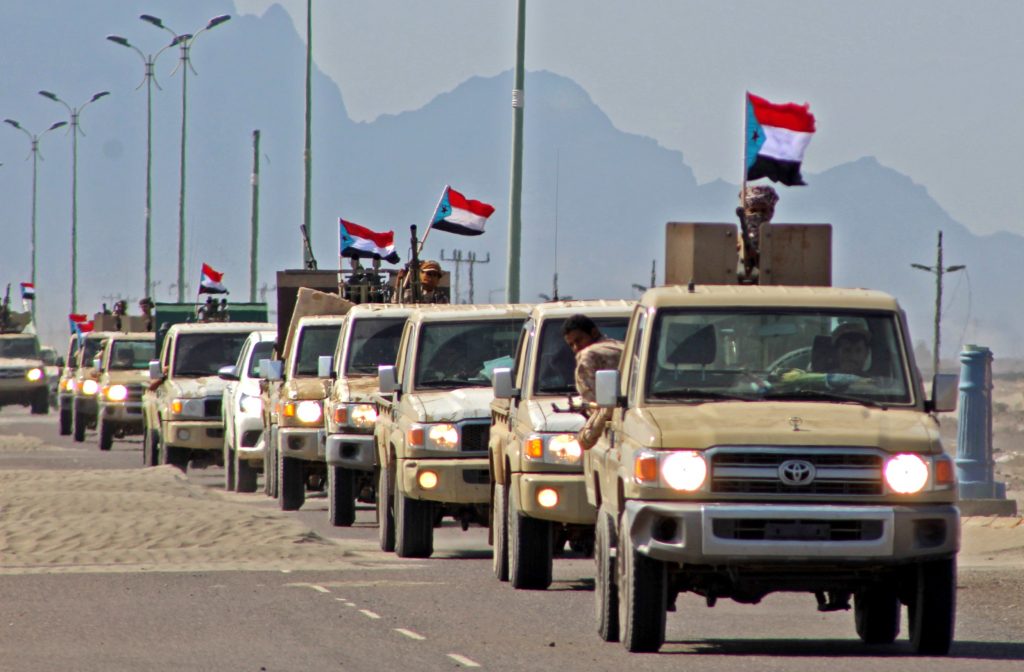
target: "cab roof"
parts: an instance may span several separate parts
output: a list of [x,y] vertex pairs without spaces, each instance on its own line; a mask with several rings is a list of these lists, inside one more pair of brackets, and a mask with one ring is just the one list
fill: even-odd
[[645,306],[656,307],[778,307],[871,310],[900,310],[895,298],[888,294],[875,290],[848,288],[763,285],[695,285],[692,290],[684,284],[648,289],[641,298],[640,303]]
[[583,314],[590,317],[601,316],[629,316],[636,304],[635,300],[600,300],[577,300],[550,302],[534,305],[529,316],[536,321],[548,318],[566,318],[576,314]]
[[155,341],[155,333],[151,332],[108,332],[109,336],[108,335],[109,340],[144,341]]
[[298,326],[317,325],[342,325],[347,315],[313,315],[311,316],[304,316],[299,318]]
[[469,321],[481,319],[510,318],[526,318],[532,308],[532,304],[462,304],[441,306],[435,304],[434,307],[423,310],[419,308],[412,311],[408,317],[409,321],[430,322],[453,321]]
[[260,330],[274,330],[276,326],[270,323],[254,322],[200,322],[196,323],[180,323],[172,325],[168,331],[168,336],[176,333],[183,332],[189,333],[202,332],[207,333],[212,332],[225,333],[248,332]]
[[369,303],[354,305],[346,315],[346,317],[355,318],[378,317],[407,317],[414,309],[426,307],[413,304],[396,304]]

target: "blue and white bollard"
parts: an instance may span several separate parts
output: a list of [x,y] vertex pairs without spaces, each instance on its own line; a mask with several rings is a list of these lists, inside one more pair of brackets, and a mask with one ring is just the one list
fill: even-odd
[[975,345],[966,345],[959,355],[962,364],[959,387],[957,456],[955,460],[961,500],[1006,500],[1005,484],[995,482],[992,437],[992,353],[989,348]]

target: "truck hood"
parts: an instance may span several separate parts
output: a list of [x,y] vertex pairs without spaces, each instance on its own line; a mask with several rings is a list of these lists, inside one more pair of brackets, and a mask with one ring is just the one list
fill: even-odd
[[282,398],[290,400],[321,400],[326,398],[329,382],[328,380],[317,378],[292,378],[285,383],[281,394]]
[[103,375],[103,382],[113,385],[114,384],[128,385],[137,384],[147,384],[149,379],[147,370],[117,370],[115,371],[109,371]]
[[374,375],[366,375],[364,376],[351,376],[337,379],[334,384],[334,390],[332,395],[338,402],[369,402],[378,390],[378,377]]
[[441,390],[434,392],[422,392],[406,395],[416,411],[420,422],[456,422],[469,419],[490,419],[490,404],[493,399],[493,388],[485,387],[459,388],[452,390]]
[[22,368],[26,369],[35,368],[43,368],[43,364],[41,360],[29,358],[12,358],[0,357],[0,368],[6,369],[9,368],[17,369]]
[[169,381],[169,392],[175,396],[190,398],[209,397],[221,397],[227,382],[217,376],[204,376],[197,378],[177,378]]
[[[584,425],[584,417],[578,413],[569,413],[555,412],[552,408],[553,402],[562,407],[567,406],[565,397],[558,398],[546,398],[542,400],[529,400],[526,404],[526,409],[529,414],[531,425],[535,431],[548,432],[575,433]],[[524,406],[520,406],[521,413]]]
[[941,450],[938,424],[932,416],[914,409],[902,410],[872,408],[853,404],[773,402],[721,402],[690,405],[649,406],[641,409],[629,422],[639,422],[641,426],[630,428],[629,433],[653,447],[702,449],[720,445],[847,446],[876,447],[889,452],[936,452]]

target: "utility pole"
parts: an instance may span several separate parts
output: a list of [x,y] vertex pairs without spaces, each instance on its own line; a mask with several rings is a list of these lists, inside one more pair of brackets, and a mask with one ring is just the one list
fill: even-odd
[[258,225],[259,217],[259,156],[260,130],[253,130],[253,161],[252,184],[252,207],[251,230],[250,269],[250,302],[256,303],[258,265],[258,235],[259,229]]
[[508,252],[506,292],[507,303],[517,303],[520,298],[521,213],[521,202],[523,158],[524,68],[525,32],[526,15],[525,10],[526,0],[517,0],[516,21],[516,47],[512,104],[513,110],[513,132],[510,186]]
[[455,299],[452,303],[458,303],[460,296],[460,266],[464,264],[468,265],[468,303],[473,304],[475,299],[474,294],[474,268],[475,264],[490,263],[490,256],[488,251],[486,258],[482,259],[478,258],[475,252],[467,251],[464,257],[463,250],[453,250],[451,258],[446,258],[443,248],[441,251],[441,261],[454,262],[454,285],[453,287]]
[[312,251],[311,206],[311,176],[312,168],[311,145],[311,126],[312,102],[311,81],[312,59],[312,0],[307,0],[307,23],[306,28],[307,38],[305,88],[305,134],[304,157],[304,199],[303,222],[306,240],[303,245],[303,267],[309,269],[316,269],[316,264]]
[[940,357],[940,329],[942,305],[942,279],[944,274],[965,269],[966,265],[943,266],[943,234],[941,230],[938,232],[937,259],[935,266],[928,266],[912,262],[911,267],[934,274],[936,278],[936,298],[934,322],[933,353],[933,376],[939,373]]
[[486,258],[482,260],[479,260],[475,252],[468,252],[469,278],[469,283],[468,300],[470,304],[474,304],[474,268],[477,263],[490,263],[490,256],[488,251]]

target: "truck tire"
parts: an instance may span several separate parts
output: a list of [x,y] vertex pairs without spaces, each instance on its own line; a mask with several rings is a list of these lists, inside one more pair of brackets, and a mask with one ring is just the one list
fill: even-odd
[[161,465],[170,465],[180,469],[183,473],[187,471],[187,467],[189,454],[187,449],[167,445],[162,435],[159,444],[159,457]]
[[891,585],[870,586],[854,595],[854,614],[856,631],[861,640],[866,644],[891,644],[899,634],[900,622],[900,601],[897,593]]
[[395,552],[399,557],[408,558],[426,558],[433,554],[433,513],[431,503],[412,499],[395,489],[394,519],[395,523]]
[[159,462],[158,448],[159,438],[158,434],[150,429],[148,425],[144,427],[143,448],[143,467],[150,467],[157,466]]
[[101,417],[97,422],[98,436],[98,443],[100,451],[107,451],[111,450],[113,442],[113,427],[110,423],[104,422]]
[[74,408],[72,412],[73,424],[73,440],[76,442],[83,442],[85,439],[87,424],[85,416]]
[[616,583],[616,561],[613,553],[616,543],[615,531],[612,516],[599,510],[595,534],[595,598],[598,633],[602,640],[608,642],[615,642],[619,640],[619,620],[618,589]]
[[507,582],[509,578],[509,561],[507,549],[508,537],[507,524],[508,506],[506,495],[506,487],[502,484],[495,484],[493,490],[491,510],[493,544],[492,563],[495,576],[500,582]]
[[59,434],[62,436],[69,436],[72,432],[72,413],[70,409],[65,409],[61,408],[59,412]]
[[49,413],[49,391],[46,389],[42,389],[33,399],[31,406],[31,413],[35,415],[43,415]]
[[277,462],[278,470],[277,486],[280,509],[284,511],[292,511],[299,510],[304,503],[305,495],[305,480],[303,476],[303,466],[301,460],[294,458],[278,456]]
[[617,555],[619,599],[619,616],[622,643],[629,652],[658,652],[665,639],[667,600],[667,576],[665,564],[641,554],[633,546],[631,537],[625,527],[624,514],[618,527],[625,532],[619,535],[619,550]]
[[510,487],[507,522],[507,529],[509,553],[508,567],[509,581],[515,589],[545,590],[549,587],[552,579],[553,549],[553,531],[549,521],[532,518],[522,513],[518,490]]
[[224,466],[224,488],[227,492],[231,492],[235,491],[236,485],[236,462],[234,458],[235,451],[231,448],[230,444],[226,438],[222,451]]
[[327,466],[327,473],[328,507],[329,521],[334,526],[349,527],[355,522],[355,488],[356,474],[351,470],[340,467]]
[[255,493],[258,486],[258,470],[248,461],[240,458],[237,451],[232,451],[235,476],[235,492],[242,493]]
[[921,562],[917,568],[914,595],[909,605],[908,616],[911,646],[915,654],[920,655],[944,656],[948,654],[954,636],[956,603],[956,564],[954,559]]
[[395,538],[393,500],[390,471],[382,466],[379,470],[378,487],[376,495],[379,545],[383,552],[395,552]]

